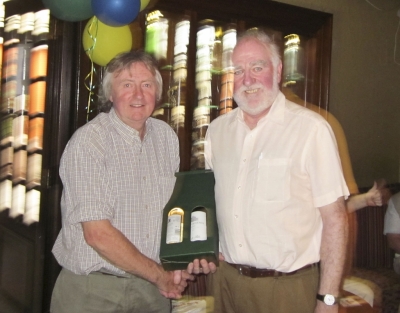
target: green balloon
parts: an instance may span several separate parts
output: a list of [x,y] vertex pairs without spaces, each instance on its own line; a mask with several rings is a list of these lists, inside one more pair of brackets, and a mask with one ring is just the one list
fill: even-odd
[[57,18],[61,20],[73,22],[81,21],[89,18],[94,15],[92,11],[91,4],[91,0],[42,0],[45,7],[49,9],[51,14]]
[[83,46],[86,53],[93,62],[101,66],[106,66],[110,60],[120,53],[130,51],[132,48],[132,34],[128,25],[117,27],[109,26],[103,23],[94,16],[88,22],[85,27],[82,37]]

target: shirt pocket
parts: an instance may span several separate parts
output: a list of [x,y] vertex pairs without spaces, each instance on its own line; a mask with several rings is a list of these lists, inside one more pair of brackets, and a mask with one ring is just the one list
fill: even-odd
[[256,183],[255,200],[257,202],[281,202],[289,200],[290,192],[290,169],[291,159],[287,158],[267,159],[260,158],[258,164],[258,170]]

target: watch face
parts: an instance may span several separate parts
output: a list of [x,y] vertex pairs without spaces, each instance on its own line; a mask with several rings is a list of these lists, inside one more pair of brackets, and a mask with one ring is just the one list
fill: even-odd
[[328,305],[333,305],[335,302],[335,297],[332,295],[327,294],[327,295],[324,296],[324,303]]

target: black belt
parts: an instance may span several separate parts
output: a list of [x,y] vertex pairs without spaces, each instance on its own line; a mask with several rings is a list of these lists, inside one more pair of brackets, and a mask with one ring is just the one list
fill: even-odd
[[290,272],[287,273],[269,269],[261,269],[249,266],[237,264],[233,264],[226,262],[228,264],[234,268],[238,270],[239,274],[253,278],[268,277],[290,276],[300,272],[301,271],[312,268],[318,266],[318,263],[315,263],[307,265],[297,270]]
[[97,271],[93,271],[95,272],[91,272],[91,274],[103,275],[115,277],[120,278],[128,278],[128,276],[123,276],[115,274],[105,272]]

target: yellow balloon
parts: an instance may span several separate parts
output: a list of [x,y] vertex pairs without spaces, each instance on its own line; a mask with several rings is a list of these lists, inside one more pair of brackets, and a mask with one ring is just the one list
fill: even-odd
[[85,27],[82,38],[83,46],[86,53],[93,62],[101,66],[106,66],[110,60],[120,53],[130,51],[132,48],[132,34],[128,25],[117,27],[109,26],[103,23],[94,16],[88,22]]
[[141,0],[141,2],[140,11],[141,11],[146,8],[150,1],[151,0]]

